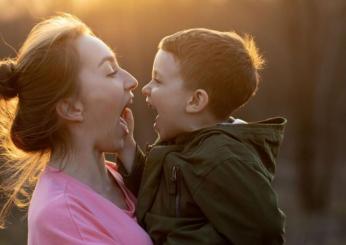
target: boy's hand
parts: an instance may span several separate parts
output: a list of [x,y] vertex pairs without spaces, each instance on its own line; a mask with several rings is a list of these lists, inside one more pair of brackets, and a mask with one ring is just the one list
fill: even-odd
[[135,156],[136,147],[136,143],[133,136],[134,128],[134,119],[133,114],[130,108],[126,108],[122,116],[125,120],[127,124],[129,131],[127,135],[124,140],[124,145],[121,151],[118,152],[118,156],[119,160],[120,160],[128,173],[130,174],[132,169],[133,163]]

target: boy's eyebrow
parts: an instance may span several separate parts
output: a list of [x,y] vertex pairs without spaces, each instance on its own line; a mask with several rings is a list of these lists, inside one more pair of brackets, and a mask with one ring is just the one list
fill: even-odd
[[155,77],[161,77],[161,76],[158,71],[154,70],[153,69],[152,76]]

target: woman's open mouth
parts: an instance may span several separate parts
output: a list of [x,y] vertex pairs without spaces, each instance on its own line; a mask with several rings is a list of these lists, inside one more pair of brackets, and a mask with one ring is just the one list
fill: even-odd
[[129,134],[129,130],[127,121],[125,120],[126,116],[126,108],[125,108],[121,116],[120,117],[120,125],[122,129],[127,133],[125,134]]
[[129,129],[128,124],[126,118],[127,120],[127,113],[129,113],[128,110],[129,105],[133,103],[133,96],[131,96],[127,103],[125,105],[121,113],[120,118],[120,124],[121,128],[126,132],[127,135],[129,133]]

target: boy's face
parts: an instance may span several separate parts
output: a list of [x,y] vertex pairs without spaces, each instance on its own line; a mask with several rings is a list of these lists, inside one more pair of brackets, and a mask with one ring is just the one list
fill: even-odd
[[184,87],[184,82],[181,76],[179,64],[171,53],[160,49],[155,56],[152,73],[152,80],[142,88],[142,92],[146,97],[146,102],[157,111],[158,114],[154,123],[154,129],[159,135],[161,140],[167,140],[175,137],[179,134],[185,132],[186,124],[186,102],[193,92],[190,90]]

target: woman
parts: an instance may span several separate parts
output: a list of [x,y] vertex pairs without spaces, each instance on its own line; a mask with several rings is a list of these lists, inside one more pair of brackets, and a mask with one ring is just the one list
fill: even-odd
[[75,17],[65,14],[41,22],[34,27],[21,49],[16,59],[3,60],[0,64],[0,96],[2,100],[0,134],[5,162],[2,172],[6,178],[1,188],[9,193],[9,198],[0,215],[2,222],[12,202],[25,206],[25,198],[30,199],[27,189],[30,185],[35,184],[35,190],[30,201],[28,219],[28,244],[151,244],[150,238],[137,224],[134,217],[134,197],[125,187],[115,164],[105,162],[104,152],[117,152],[121,155],[124,144],[133,144],[133,117],[127,106],[132,100],[132,91],[137,85],[137,81],[126,71],[119,66],[113,52],[99,38],[95,37],[89,28]]

